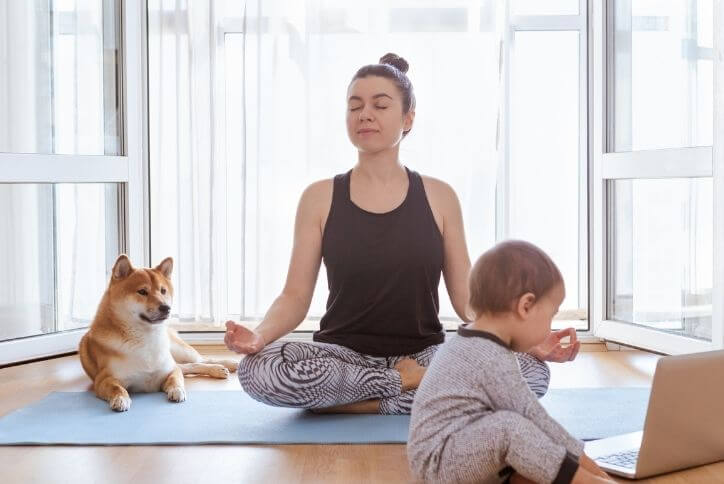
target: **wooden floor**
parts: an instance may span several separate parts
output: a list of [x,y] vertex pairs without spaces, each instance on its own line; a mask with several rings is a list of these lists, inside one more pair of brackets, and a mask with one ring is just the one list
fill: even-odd
[[[335,445],[221,446],[205,445],[201,446],[156,446],[80,447],[74,446],[0,447],[0,480],[3,484],[20,483],[167,483],[222,483],[226,482],[265,483],[391,483],[412,481],[407,467],[404,445]],[[603,345],[586,345],[588,351],[583,351],[573,364],[552,364],[552,388],[649,385],[658,356],[636,351],[603,351]],[[39,399],[51,391],[80,391],[89,389],[89,381],[81,369],[77,355],[0,369],[0,416]],[[694,483],[709,484],[724,483],[724,462],[640,482],[663,484]],[[217,390],[240,391],[238,381],[234,378],[222,381],[190,377],[187,381],[188,390]],[[229,355],[218,347],[199,347],[203,354]],[[236,419],[244,416],[220,414],[219,418]]]

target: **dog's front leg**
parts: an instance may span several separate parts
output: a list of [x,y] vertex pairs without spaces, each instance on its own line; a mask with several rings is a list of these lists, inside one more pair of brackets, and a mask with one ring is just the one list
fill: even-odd
[[127,391],[118,379],[101,372],[96,378],[94,382],[94,389],[98,397],[109,402],[109,405],[112,410],[119,412],[128,411],[131,405],[131,399]]
[[186,400],[186,394],[184,386],[184,378],[181,369],[176,365],[173,371],[168,376],[163,384],[162,389],[167,395],[169,401],[176,402],[182,402]]

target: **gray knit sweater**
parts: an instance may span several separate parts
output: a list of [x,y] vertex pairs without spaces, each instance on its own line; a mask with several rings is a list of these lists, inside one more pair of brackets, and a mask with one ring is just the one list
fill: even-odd
[[523,379],[514,353],[492,334],[469,329],[464,325],[437,352],[416,394],[412,410],[410,432],[407,449],[411,469],[418,479],[431,482],[501,482],[500,472],[509,466],[527,478],[542,483],[569,482],[577,467],[577,460],[583,451],[584,444],[573,437],[544,410]]

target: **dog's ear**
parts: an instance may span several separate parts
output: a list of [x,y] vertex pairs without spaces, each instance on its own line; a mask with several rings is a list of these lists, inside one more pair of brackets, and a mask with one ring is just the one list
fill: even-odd
[[124,278],[128,276],[134,269],[127,255],[121,253],[114,264],[112,272],[112,280],[119,280]]
[[173,261],[172,257],[168,257],[162,261],[155,269],[163,274],[166,278],[170,278],[172,272],[173,266]]

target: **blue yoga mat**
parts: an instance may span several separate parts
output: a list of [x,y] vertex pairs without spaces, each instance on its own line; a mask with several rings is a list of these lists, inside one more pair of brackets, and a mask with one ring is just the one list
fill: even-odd
[[651,389],[647,387],[615,387],[613,388],[588,388],[552,389],[540,401],[553,418],[557,420],[573,435],[582,440],[593,440],[642,430],[644,423]]
[[[163,393],[132,394],[132,407],[128,412],[118,413],[111,411],[106,403],[89,392],[55,392],[35,403],[0,418],[0,445],[131,445],[198,444],[339,444],[406,443],[410,416],[352,415],[319,415],[307,411],[266,406],[251,399],[241,391],[199,391],[189,393],[187,402],[179,404],[168,403]],[[577,437],[585,439],[597,438],[641,429],[649,389],[611,388],[593,389],[551,390],[542,403]]]

